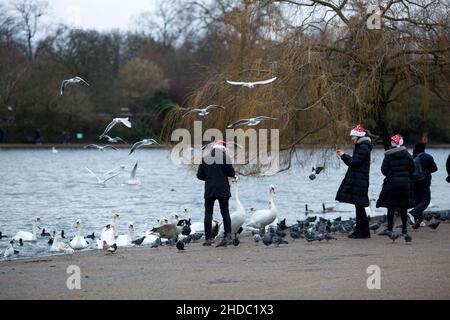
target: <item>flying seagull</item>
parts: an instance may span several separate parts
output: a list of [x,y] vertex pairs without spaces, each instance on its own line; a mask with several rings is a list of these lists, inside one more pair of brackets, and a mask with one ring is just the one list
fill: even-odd
[[131,174],[130,179],[127,183],[129,185],[136,185],[140,184],[140,179],[136,178],[136,174],[138,166],[138,162],[136,162],[136,163],[132,170]]
[[242,119],[235,122],[227,127],[229,129],[233,129],[239,126],[246,125],[252,126],[256,126],[260,124],[263,121],[271,120],[275,121],[279,119],[265,116],[258,116],[258,117],[247,119]]
[[198,115],[202,117],[206,117],[211,109],[221,109],[225,110],[225,107],[218,105],[209,105],[209,106],[203,109],[198,109],[200,108],[194,109],[193,109],[189,111],[183,115],[183,118],[192,113],[198,112]]
[[252,82],[243,82],[231,81],[227,81],[227,83],[233,85],[237,85],[250,88],[254,88],[257,85],[261,85],[268,84],[273,82],[278,78],[276,77],[269,79],[268,80]]
[[104,147],[100,146],[99,146],[95,144],[90,144],[92,145],[88,145],[84,147],[85,149],[89,148],[93,148],[98,149],[101,151],[103,151],[108,148],[110,148],[114,150],[116,150],[118,149],[110,145],[102,146]]
[[80,77],[78,76],[75,77],[71,79],[65,80],[62,81],[61,90],[61,95],[63,95],[65,90],[65,87],[69,84],[74,84],[82,82],[83,83],[88,86],[90,86],[90,84],[88,83]]
[[103,138],[105,138],[109,141],[107,142],[113,143],[117,143],[121,142],[122,143],[127,144],[127,142],[121,138],[119,137],[111,138],[111,137],[107,135],[103,135],[102,139]]
[[102,139],[116,124],[121,123],[125,125],[126,127],[131,128],[132,126],[131,122],[130,122],[128,117],[126,118],[115,118],[107,127],[102,135],[100,135],[99,139]]
[[143,140],[138,142],[133,145],[130,151],[129,155],[131,155],[135,150],[144,146],[153,145],[158,143],[156,140],[152,139],[145,139]]
[[86,170],[92,175],[97,178],[98,184],[104,184],[109,180],[119,175],[121,173],[117,173],[111,176],[104,179],[102,179],[96,175],[93,171],[86,167]]

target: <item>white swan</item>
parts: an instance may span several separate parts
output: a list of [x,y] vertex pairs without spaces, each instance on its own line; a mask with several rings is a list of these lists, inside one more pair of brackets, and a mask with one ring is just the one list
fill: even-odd
[[273,195],[276,190],[272,184],[269,189],[269,209],[258,210],[254,211],[251,217],[251,220],[248,226],[250,227],[257,228],[262,232],[264,231],[266,226],[274,222],[277,217],[277,210],[274,203],[273,199]]
[[[191,228],[191,232],[190,234],[192,235],[196,233],[205,233],[204,228],[204,222],[193,222],[195,223],[191,223],[190,228]],[[190,216],[188,208],[184,209],[185,217],[185,219],[190,220]],[[220,225],[220,223],[218,221],[214,220],[212,220],[212,230],[218,226],[216,225]]]
[[376,215],[375,207],[376,199],[370,199],[369,203],[369,207],[366,207],[365,210],[367,215],[371,217],[375,217]]
[[71,240],[69,244],[72,249],[79,250],[84,249],[88,247],[88,244],[84,237],[81,234],[82,230],[81,225],[81,220],[78,219],[76,222],[75,227],[77,230],[77,235]]
[[39,224],[40,222],[40,218],[38,217],[33,218],[32,233],[25,231],[21,231],[17,232],[14,238],[15,241],[19,241],[19,239],[22,239],[22,241],[27,242],[36,242],[37,240],[36,232],[38,222]]
[[[237,181],[232,183],[235,184],[236,211],[235,211],[230,215],[231,220],[231,232],[233,235],[237,234],[239,230],[243,225],[245,221],[245,209],[241,202],[239,198],[239,190]],[[219,231],[219,236],[222,236],[224,232],[224,228],[223,223],[221,223]]]
[[134,224],[130,222],[128,225],[128,230],[126,235],[119,235],[117,239],[116,243],[118,247],[125,247],[130,246],[132,245],[131,240],[132,242],[132,234],[134,231]]
[[54,231],[53,234],[53,243],[50,249],[50,252],[62,252],[65,250],[66,244],[62,242],[58,242],[58,236],[56,231]]

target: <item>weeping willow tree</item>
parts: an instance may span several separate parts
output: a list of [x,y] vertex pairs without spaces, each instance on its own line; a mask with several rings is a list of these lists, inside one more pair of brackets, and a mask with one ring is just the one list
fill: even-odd
[[[227,125],[239,119],[262,115],[274,117],[278,121],[262,123],[259,128],[275,128],[280,130],[280,147],[283,158],[287,158],[284,169],[288,169],[298,143],[327,147],[347,141],[349,129],[357,123],[364,123],[375,137],[380,136],[385,147],[389,147],[389,138],[393,130],[388,121],[389,112],[400,104],[405,95],[414,87],[424,87],[449,102],[447,79],[449,74],[449,22],[447,14],[449,6],[447,2],[435,0],[421,1],[370,1],[352,0],[331,1],[313,0],[285,1],[243,1],[219,1],[222,11],[213,19],[209,21],[208,28],[216,33],[215,40],[226,55],[221,66],[207,71],[203,85],[194,91],[183,107],[174,108],[167,116],[162,138],[168,140],[173,129],[178,128],[192,129],[193,117],[182,117],[186,110],[195,107],[204,107],[212,103],[226,106],[226,111],[218,111],[203,120],[203,129],[216,128],[224,131]],[[274,83],[252,89],[230,86],[225,80],[251,81],[267,79],[274,76],[278,77]],[[378,5],[379,11],[376,16],[381,22],[381,29],[368,29],[368,22],[373,16],[367,9],[370,4]],[[213,10],[207,9],[206,4],[203,9],[210,15]]]

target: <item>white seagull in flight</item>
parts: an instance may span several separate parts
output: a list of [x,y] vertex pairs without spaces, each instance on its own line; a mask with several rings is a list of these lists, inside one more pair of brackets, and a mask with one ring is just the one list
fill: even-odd
[[231,81],[227,81],[227,83],[233,85],[237,85],[250,88],[254,88],[257,85],[261,85],[268,84],[273,82],[278,78],[276,77],[266,80],[253,82],[241,82]]
[[116,150],[118,149],[110,145],[102,146],[104,147],[100,146],[99,146],[95,144],[90,144],[92,145],[88,145],[84,147],[85,149],[89,148],[93,148],[98,149],[101,151],[103,151],[108,148],[110,148],[114,150]]
[[218,105],[209,105],[209,106],[203,109],[198,109],[200,108],[194,109],[193,109],[184,114],[183,117],[185,117],[190,114],[193,113],[198,112],[198,115],[204,117],[206,117],[211,109],[221,109],[225,110],[225,107]]
[[227,127],[229,129],[233,129],[239,126],[246,125],[252,126],[256,126],[262,122],[263,121],[273,120],[274,121],[278,120],[278,119],[270,117],[264,116],[258,116],[258,117],[247,119],[242,119],[235,122]]
[[86,169],[89,173],[95,177],[96,177],[98,184],[100,184],[104,185],[108,180],[112,179],[120,174],[121,173],[117,173],[111,176],[104,179],[102,179],[91,170],[90,169],[86,167]]
[[75,77],[71,79],[65,80],[62,81],[61,90],[61,95],[63,95],[65,90],[65,87],[69,84],[74,84],[82,82],[83,83],[88,86],[90,86],[90,84],[88,83],[80,77],[78,76]]
[[121,123],[125,125],[126,127],[131,128],[132,126],[131,122],[130,122],[128,117],[126,118],[115,118],[107,127],[102,135],[100,135],[99,139],[102,139],[116,124]]
[[131,155],[135,150],[144,146],[158,144],[158,142],[153,139],[146,139],[141,141],[140,141],[134,144],[131,149],[129,155]]
[[123,139],[119,137],[111,138],[111,137],[107,135],[103,135],[102,139],[103,138],[105,138],[109,141],[108,142],[112,143],[116,143],[121,142],[125,144],[127,144],[127,142],[123,140]]

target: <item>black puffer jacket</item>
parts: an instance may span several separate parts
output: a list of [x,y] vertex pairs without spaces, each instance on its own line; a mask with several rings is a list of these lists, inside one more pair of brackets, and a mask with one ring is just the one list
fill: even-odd
[[369,176],[372,146],[371,139],[367,137],[364,137],[359,139],[355,145],[353,156],[345,154],[341,157],[345,164],[349,167],[345,176],[337,193],[336,197],[336,201],[369,207],[368,191],[369,185]]
[[[197,179],[205,181],[205,189],[204,198],[210,198],[231,197],[230,188],[228,177],[235,177],[235,171],[228,156],[219,149],[213,149],[208,157],[202,159],[202,164],[198,167]],[[217,158],[217,162],[213,160]]]
[[412,157],[404,146],[398,148],[394,148],[386,151],[384,160],[382,164],[381,171],[385,177],[381,193],[377,202],[377,207],[394,208],[410,208],[414,207],[414,200],[412,182],[411,178],[414,171],[414,162]]
[[446,167],[448,178],[447,176],[446,181],[450,183],[450,153],[447,159],[446,166]]

